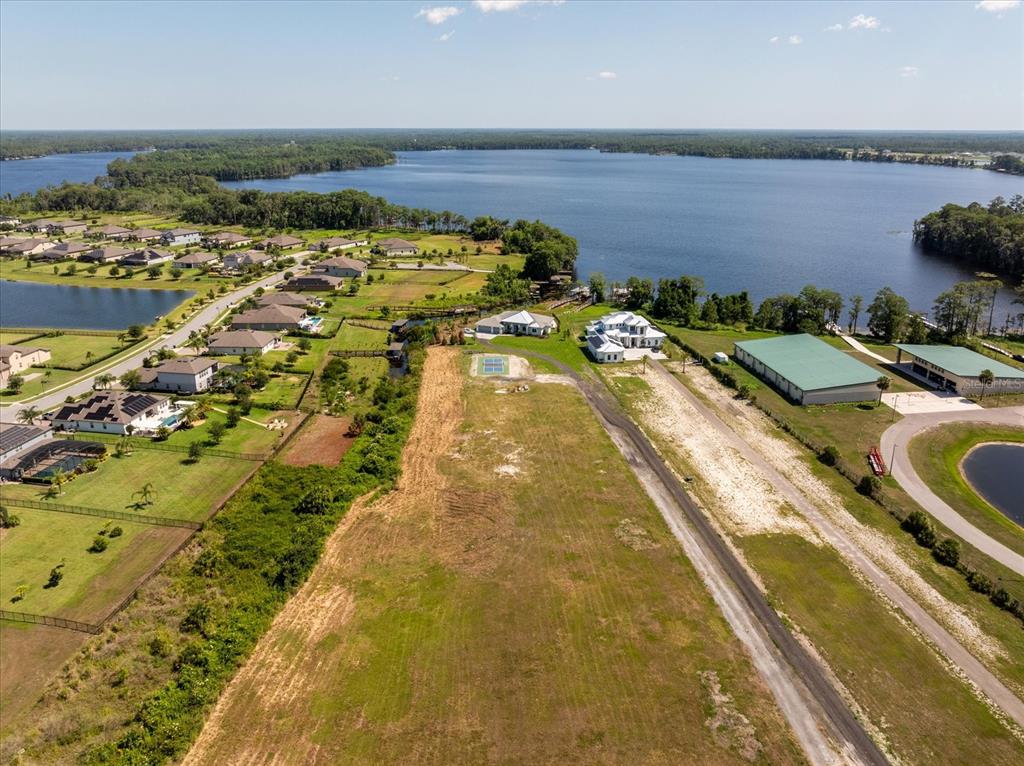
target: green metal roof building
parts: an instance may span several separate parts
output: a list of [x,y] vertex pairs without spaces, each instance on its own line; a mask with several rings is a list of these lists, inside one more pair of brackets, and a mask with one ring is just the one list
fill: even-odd
[[877,398],[878,392],[875,384],[881,373],[810,334],[798,334],[735,343],[734,354],[737,361],[774,386],[791,399],[801,404],[823,404],[864,401]]
[[993,373],[994,381],[985,388],[986,392],[999,393],[1024,392],[1024,370],[988,357],[963,347],[945,345],[905,344],[897,343],[897,364],[905,364],[904,355],[909,357],[910,372],[925,379],[937,388],[956,392],[964,396],[982,393],[983,386],[979,379],[981,372],[987,369]]

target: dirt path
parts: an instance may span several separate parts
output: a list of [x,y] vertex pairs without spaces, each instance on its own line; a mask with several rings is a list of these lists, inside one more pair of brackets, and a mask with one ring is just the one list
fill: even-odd
[[[457,350],[436,348],[427,355],[419,396],[417,415],[405,450],[398,490],[371,504],[360,498],[328,539],[320,562],[303,587],[287,603],[257,647],[225,691],[183,763],[189,766],[205,764],[317,763],[318,745],[313,740],[314,731],[292,732],[283,738],[275,713],[308,696],[317,681],[316,668],[321,643],[347,623],[354,612],[355,598],[340,582],[360,567],[350,556],[358,549],[361,557],[374,559],[393,546],[393,540],[379,533],[389,519],[424,508],[443,507],[445,477],[437,470],[437,456],[451,450],[461,419],[460,380]],[[225,721],[246,720],[246,735],[240,741],[237,732],[225,730]]]
[[858,540],[822,510],[784,474],[661,365],[655,362],[651,367],[659,376],[742,455],[743,459],[754,465],[801,514],[843,557],[857,571],[869,581],[907,616],[926,638],[957,666],[967,679],[1018,725],[1024,726],[1024,703],[977,659],[974,654],[941,625],[862,548]]

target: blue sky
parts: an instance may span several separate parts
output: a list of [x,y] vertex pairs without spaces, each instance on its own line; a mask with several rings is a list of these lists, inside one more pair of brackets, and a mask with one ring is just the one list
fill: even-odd
[[927,129],[1024,129],[1024,8],[1019,0],[971,0],[964,2],[699,3],[484,0],[480,2],[387,3],[275,2],[4,2],[0,3],[0,129],[360,127],[481,127]]

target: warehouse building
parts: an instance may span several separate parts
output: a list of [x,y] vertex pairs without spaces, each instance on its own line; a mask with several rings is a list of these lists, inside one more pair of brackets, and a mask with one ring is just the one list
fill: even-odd
[[736,343],[734,353],[736,360],[796,402],[802,404],[826,404],[865,401],[877,398],[879,393],[875,383],[881,375],[878,371],[809,334],[799,334]]
[[947,345],[897,344],[897,364],[906,365],[911,373],[926,380],[935,387],[943,390],[954,391],[962,396],[980,395],[984,386],[979,379],[981,372],[987,369],[993,373],[993,382],[984,388],[985,393],[999,393],[1024,392],[1024,371],[965,348]]

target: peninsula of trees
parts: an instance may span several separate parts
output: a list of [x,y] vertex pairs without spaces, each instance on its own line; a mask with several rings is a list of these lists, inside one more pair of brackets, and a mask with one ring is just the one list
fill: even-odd
[[916,221],[914,225],[914,240],[927,252],[941,255],[969,267],[1008,276],[1015,282],[1024,278],[1024,195],[1015,195],[1007,202],[1003,197],[996,197],[986,207],[977,202],[964,206],[948,204]]

